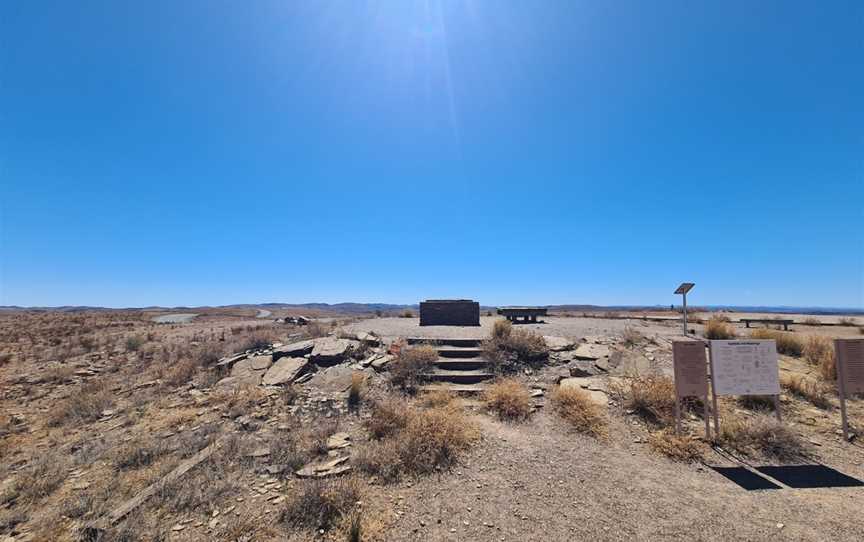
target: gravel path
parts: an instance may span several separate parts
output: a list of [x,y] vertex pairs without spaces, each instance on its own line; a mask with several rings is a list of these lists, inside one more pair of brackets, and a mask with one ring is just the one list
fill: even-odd
[[[704,465],[678,464],[655,455],[643,444],[634,442],[632,437],[609,444],[569,432],[547,413],[541,412],[525,425],[507,425],[485,416],[477,416],[485,440],[453,474],[422,480],[412,486],[399,488],[395,508],[403,512],[387,536],[388,540],[541,541],[600,540],[864,540],[864,524],[859,520],[864,488],[752,491],[742,489]],[[618,419],[611,430],[636,435],[640,430]],[[712,465],[731,466],[717,455],[708,460]],[[850,475],[864,475],[859,468]]]
[[[658,335],[670,337],[680,334],[680,328],[677,323],[647,322],[637,319],[621,320],[617,319],[550,317],[544,317],[545,323],[527,324],[517,324],[515,328],[534,331],[543,335],[559,336],[577,339],[587,336],[596,335],[619,336],[629,326],[647,335]],[[482,316],[479,327],[465,326],[419,326],[419,318],[378,318],[361,320],[346,326],[347,330],[373,332],[387,339],[400,337],[457,338],[488,338],[494,324],[501,317],[493,316]]]

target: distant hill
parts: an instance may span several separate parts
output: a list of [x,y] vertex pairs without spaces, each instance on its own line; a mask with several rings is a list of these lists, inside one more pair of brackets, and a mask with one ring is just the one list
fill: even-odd
[[[416,311],[420,308],[417,304],[358,303],[345,302],[336,304],[320,303],[304,303],[300,304],[280,303],[241,304],[218,306],[186,307],[161,307],[157,306],[135,307],[120,309],[92,306],[27,307],[15,306],[0,306],[0,311],[12,311],[29,310],[73,312],[123,310],[158,311],[181,311],[192,312],[204,310],[247,309],[255,309],[259,308],[303,312],[303,311],[333,313],[347,315],[358,314],[371,314],[379,311],[385,314],[397,313],[408,309]],[[822,315],[864,315],[864,309],[828,307],[751,306],[720,305],[701,305],[692,307],[692,311],[712,311],[723,310],[737,312],[772,313],[785,314],[792,313]],[[560,312],[633,311],[664,310],[670,305],[620,305],[610,306],[579,304],[565,304],[563,305],[544,305],[548,310]],[[481,312],[494,311],[496,307],[481,305]]]

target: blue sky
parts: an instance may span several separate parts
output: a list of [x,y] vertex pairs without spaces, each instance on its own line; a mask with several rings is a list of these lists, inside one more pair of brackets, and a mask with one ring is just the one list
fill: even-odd
[[424,298],[469,297],[486,304],[665,304],[679,301],[671,292],[683,279],[696,282],[691,304],[864,306],[864,3],[791,1],[655,2],[444,0],[50,2],[36,0],[0,3],[0,304],[133,306],[325,301],[414,302]]

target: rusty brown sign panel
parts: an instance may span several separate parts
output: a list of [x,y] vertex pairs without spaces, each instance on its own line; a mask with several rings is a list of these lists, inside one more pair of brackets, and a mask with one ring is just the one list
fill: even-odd
[[678,397],[698,396],[703,397],[708,395],[707,372],[707,362],[705,346],[701,341],[673,341],[673,361],[676,393]]
[[864,339],[835,339],[835,350],[837,358],[838,374],[838,379],[843,378],[842,389],[847,394],[864,393]]

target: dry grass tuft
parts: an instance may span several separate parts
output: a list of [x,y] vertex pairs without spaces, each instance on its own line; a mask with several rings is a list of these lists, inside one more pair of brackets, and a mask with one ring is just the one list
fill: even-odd
[[756,339],[771,339],[775,340],[778,353],[796,357],[801,356],[805,346],[801,338],[796,335],[792,332],[788,332],[766,329],[756,329],[751,334],[751,338]]
[[483,349],[488,359],[493,362],[500,372],[511,372],[515,370],[521,365],[537,365],[549,358],[549,348],[542,336],[527,330],[514,330],[510,322],[502,319],[495,322],[489,339],[483,341]]
[[489,386],[485,392],[484,399],[487,407],[496,414],[500,419],[516,421],[526,419],[531,413],[530,393],[526,387],[516,378],[499,379]]
[[121,445],[113,450],[113,463],[118,470],[136,469],[150,465],[160,457],[170,452],[166,446],[153,435],[148,433]]
[[401,349],[398,358],[389,364],[390,380],[392,384],[407,391],[414,392],[425,381],[424,374],[430,370],[438,357],[438,351],[431,345],[420,345]]
[[701,461],[704,456],[704,448],[700,441],[689,435],[677,435],[672,431],[668,429],[652,433],[649,437],[649,445],[656,451],[676,461],[689,462]]
[[805,400],[817,407],[823,409],[831,409],[832,405],[826,389],[820,382],[810,379],[803,375],[793,375],[781,374],[781,386],[792,394]]
[[613,386],[609,389],[620,399],[625,409],[641,417],[650,423],[658,425],[669,425],[674,418],[675,404],[675,389],[673,380],[667,375],[639,375],[631,377],[622,385]]
[[835,382],[837,378],[834,349],[832,340],[827,337],[813,335],[808,337],[804,345],[803,352],[804,357],[810,364],[818,367],[821,378],[827,382]]
[[573,428],[579,432],[596,437],[605,436],[607,432],[606,428],[607,422],[601,406],[592,401],[591,397],[581,389],[570,387],[563,388],[559,386],[551,393],[550,400],[555,412]]
[[622,341],[625,346],[630,347],[636,346],[640,344],[647,339],[645,337],[643,334],[629,326],[626,326],[622,337]]
[[714,315],[705,323],[704,335],[707,339],[714,340],[721,340],[732,339],[736,337],[736,331],[729,321],[728,317],[718,315]]
[[363,386],[365,382],[365,375],[360,371],[356,371],[352,373],[347,403],[350,411],[358,411],[361,402]]
[[774,396],[754,395],[745,395],[743,396],[738,396],[735,400],[738,405],[748,410],[760,412],[770,412],[775,410],[775,400]]
[[732,418],[727,416],[721,426],[718,440],[721,444],[746,455],[756,453],[772,460],[786,461],[798,459],[804,455],[805,449],[804,443],[798,435],[792,432],[789,427],[768,416],[763,415],[748,419]]
[[387,481],[394,481],[407,474],[420,475],[448,468],[457,460],[459,454],[470,446],[479,435],[476,427],[467,418],[456,401],[443,406],[425,408],[412,405],[405,400],[391,398],[374,404],[371,418],[367,420],[366,425],[375,441],[355,450],[351,461],[359,470],[376,475]]
[[62,485],[67,475],[68,459],[55,452],[42,456],[18,474],[11,486],[3,496],[2,501],[7,502],[14,501],[26,504],[31,504],[41,500],[50,495]]
[[48,413],[48,424],[55,427],[72,423],[78,424],[95,421],[101,417],[103,411],[114,405],[114,397],[107,385],[103,381],[83,385],[78,391],[73,392],[69,398],[54,405]]
[[311,480],[305,481],[299,491],[290,494],[279,516],[280,522],[294,528],[312,531],[327,531],[339,525],[343,520],[350,519],[355,509],[362,500],[362,490],[358,480],[351,477],[326,480]]

